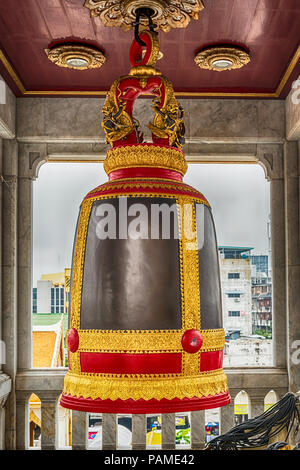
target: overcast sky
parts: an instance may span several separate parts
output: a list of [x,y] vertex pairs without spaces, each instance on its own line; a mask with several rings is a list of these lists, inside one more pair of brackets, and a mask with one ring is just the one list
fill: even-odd
[[[86,193],[108,179],[100,163],[47,163],[41,167],[38,179],[34,182],[33,199],[33,285],[36,286],[36,281],[45,273],[62,272],[66,266],[70,268],[74,235],[79,206]],[[269,184],[266,180],[262,169],[259,165],[203,164],[191,164],[185,178],[185,182],[193,186],[204,194],[211,204],[214,217],[219,245],[228,245],[249,246],[255,249],[252,253],[263,254],[268,254],[267,226],[269,211]]]

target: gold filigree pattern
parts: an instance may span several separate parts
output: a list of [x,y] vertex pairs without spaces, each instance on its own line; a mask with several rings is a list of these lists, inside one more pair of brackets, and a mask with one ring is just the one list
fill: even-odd
[[[201,321],[200,316],[200,299],[199,276],[197,241],[197,234],[195,228],[196,221],[195,216],[194,205],[190,205],[190,199],[185,197],[181,197],[177,199],[180,207],[180,215],[179,220],[183,221],[180,225],[180,236],[181,244],[180,257],[182,257],[181,292],[181,296],[185,321],[184,326],[185,330],[193,329],[200,330]],[[185,376],[193,376],[199,374],[200,360],[200,352],[193,354],[183,352],[183,370]],[[190,225],[189,216],[192,220],[193,233],[189,234],[186,227]],[[188,214],[186,208],[193,208]]]
[[80,214],[76,239],[75,252],[75,257],[73,267],[72,287],[71,310],[71,320],[70,324],[72,328],[80,329],[80,319],[81,297],[82,287],[83,271],[85,251],[87,232],[89,219],[93,202],[92,200],[87,200],[82,204]]
[[141,399],[148,400],[154,398],[158,400],[164,399],[203,397],[228,391],[227,378],[222,369],[214,371],[199,373],[197,377],[176,377],[175,381],[173,377],[165,377],[161,378],[155,377],[140,377],[135,378],[121,377],[114,377],[113,381],[110,377],[105,377],[92,375],[78,375],[69,371],[65,377],[63,393],[67,395],[95,399],[109,399],[113,400],[120,399],[125,400],[130,399],[137,400]]
[[[118,353],[122,352],[139,353],[170,352],[182,352],[181,340],[184,329],[180,330],[94,330],[79,330],[79,352],[114,352]],[[215,330],[200,330],[203,339],[203,343],[201,348],[201,352],[220,350],[224,348],[225,342],[225,334],[223,329],[217,329]]]
[[[198,255],[197,242],[197,236],[195,224],[195,215],[194,206],[191,202],[190,198],[180,197],[178,201],[181,208],[181,214],[182,226],[181,231],[183,266],[183,291],[185,310],[185,316],[186,320],[185,325],[185,329],[200,329],[200,300],[199,277]],[[191,218],[193,230],[193,233],[188,233],[188,228],[191,224],[188,218]]]
[[126,146],[108,150],[106,159],[104,162],[104,168],[107,174],[111,173],[112,171],[120,169],[140,166],[145,167],[149,167],[162,168],[176,171],[184,175],[187,170],[187,163],[184,154],[179,150],[172,148],[149,145],[144,145]]
[[[219,71],[223,71],[228,70],[237,69],[242,67],[250,62],[250,58],[249,54],[245,51],[241,49],[234,47],[215,47],[211,48],[208,48],[198,52],[194,59],[196,64],[201,68],[210,70]],[[217,65],[218,62],[223,62],[223,66],[219,67]]]
[[158,29],[167,32],[174,28],[183,28],[187,27],[191,19],[197,20],[199,13],[204,7],[202,0],[124,0],[112,0],[108,1],[94,0],[85,0],[84,6],[89,9],[91,17],[99,17],[105,26],[112,26],[121,27],[125,32],[132,28],[135,21],[135,12],[140,7],[150,8],[154,11],[153,20]]
[[152,76],[162,76],[161,72],[152,66],[142,65],[138,66],[136,66],[131,68],[129,72],[129,76],[140,77],[143,82],[142,88],[146,88],[145,87],[147,83],[147,79]]
[[80,358],[80,354],[79,351],[73,353],[69,351],[70,369],[71,369],[73,373],[80,374],[81,372]]
[[86,46],[74,44],[68,45],[57,45],[50,49],[45,49],[48,59],[60,67],[71,68],[77,70],[85,70],[89,69],[100,68],[105,63],[106,59],[103,53],[99,50],[93,47]]

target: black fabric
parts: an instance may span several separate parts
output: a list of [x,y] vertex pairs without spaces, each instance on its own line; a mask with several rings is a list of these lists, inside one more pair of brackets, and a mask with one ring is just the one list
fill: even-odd
[[[222,328],[222,306],[221,295],[220,276],[218,252],[215,229],[211,211],[208,207],[203,205],[197,210],[199,204],[195,204],[196,214],[198,214],[197,219],[197,230],[199,250],[198,252],[199,260],[199,276],[200,294],[201,316],[201,329],[207,329]],[[204,243],[201,247],[201,240],[204,232]]]
[[[180,329],[182,324],[181,315],[179,244],[176,234],[178,229],[177,216],[171,225],[171,239],[163,239],[160,223],[158,239],[151,239],[149,231],[149,239],[120,239],[118,218],[119,212],[119,202],[118,198],[114,198],[94,202],[88,228],[83,279],[81,314],[81,329],[109,329],[114,330],[123,329]],[[96,214],[97,208],[102,204],[112,204],[116,211],[117,217],[116,231],[117,239],[99,239],[96,232],[96,228],[100,218]],[[166,204],[170,206],[176,203],[174,199],[137,197],[139,198],[127,198],[128,209],[133,204],[143,204],[148,210],[148,226],[150,232],[151,212],[151,204]],[[128,225],[136,217],[128,217]]]

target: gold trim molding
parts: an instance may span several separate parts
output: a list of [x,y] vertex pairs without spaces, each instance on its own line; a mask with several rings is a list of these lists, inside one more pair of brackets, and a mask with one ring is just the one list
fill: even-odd
[[[202,69],[217,71],[226,71],[240,68],[244,66],[250,62],[250,58],[249,54],[245,51],[241,49],[234,47],[211,47],[203,50],[197,53],[194,59],[195,63]],[[228,65],[223,67],[218,67],[214,64],[218,61],[228,62]]]
[[[76,70],[84,70],[98,68],[102,67],[106,59],[104,55],[101,51],[96,49],[92,47],[74,44],[68,45],[57,45],[50,49],[45,50],[48,59],[56,65],[60,67],[70,68]],[[75,65],[76,61],[78,61],[78,65]],[[80,60],[83,63],[80,66]],[[74,64],[71,64],[73,60]]]
[[[135,353],[174,352],[183,353],[181,342],[183,330],[86,330],[79,330],[79,352],[96,352],[125,353]],[[199,330],[203,339],[203,343],[200,352],[216,351],[224,349],[225,343],[225,333],[223,328],[212,330]]]
[[[286,84],[294,70],[300,58],[300,46],[299,46],[288,66],[275,91],[267,93],[253,92],[196,92],[176,91],[174,96],[188,97],[192,98],[195,97],[211,97],[244,98],[279,98]],[[89,91],[87,90],[76,91],[68,90],[27,90],[18,75],[13,68],[1,49],[0,50],[0,60],[12,80],[23,96],[97,96],[106,97],[108,90]]]
[[79,375],[70,371],[65,375],[63,393],[67,395],[95,399],[109,399],[113,400],[120,399],[125,400],[130,399],[137,400],[141,399],[148,400],[154,398],[158,400],[164,399],[201,397],[212,395],[212,396],[228,391],[227,378],[222,368],[209,372],[198,373],[198,377],[175,377],[165,377],[161,378],[157,377],[114,377],[113,382],[111,377],[98,376],[91,374]]
[[198,20],[199,12],[205,8],[201,0],[195,0],[189,1],[181,0],[177,1],[171,0],[117,0],[111,1],[85,0],[84,6],[90,10],[91,17],[99,17],[102,22],[105,26],[112,26],[121,27],[125,32],[132,28],[136,17],[136,10],[141,7],[153,9],[153,14],[152,18],[157,28],[165,32],[169,32],[172,28],[186,28],[192,19]]
[[139,166],[148,167],[163,168],[176,171],[184,175],[186,172],[188,166],[183,152],[171,148],[149,145],[137,145],[133,146],[126,146],[108,150],[106,158],[104,162],[104,169],[107,174],[115,170]]

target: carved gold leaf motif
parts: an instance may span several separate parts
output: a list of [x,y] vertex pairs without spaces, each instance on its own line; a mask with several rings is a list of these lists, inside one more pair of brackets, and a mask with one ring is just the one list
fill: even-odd
[[135,13],[138,8],[150,8],[153,12],[152,19],[157,28],[165,32],[169,31],[173,28],[186,28],[192,18],[197,20],[199,13],[204,7],[202,0],[183,0],[179,1],[171,0],[115,0],[109,1],[89,0],[85,0],[84,6],[90,10],[91,17],[99,17],[105,26],[115,26],[120,27],[125,31],[131,29],[135,20]]
[[106,59],[104,55],[101,51],[96,49],[92,47],[84,46],[73,44],[75,45],[62,45],[56,46],[50,49],[45,50],[49,60],[56,64],[57,66],[75,69],[78,70],[85,70],[95,68],[100,68],[104,63]]

